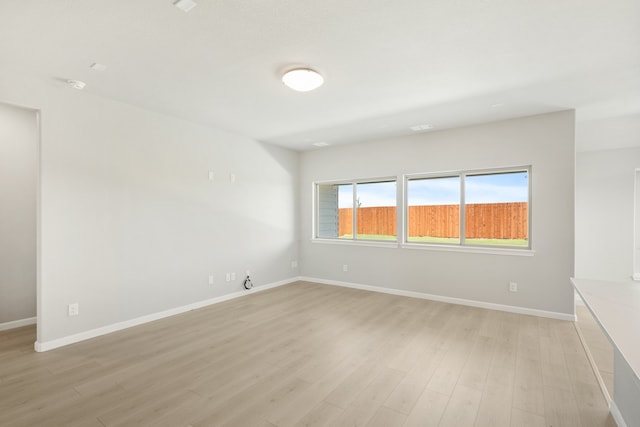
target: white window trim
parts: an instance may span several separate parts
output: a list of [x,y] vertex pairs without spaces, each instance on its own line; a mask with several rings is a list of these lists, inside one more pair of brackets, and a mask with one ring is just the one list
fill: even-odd
[[[400,229],[396,226],[396,240],[354,239],[318,237],[318,193],[317,189],[319,185],[352,185],[354,189],[352,192],[352,206],[354,214],[352,217],[352,228],[355,232],[357,226],[356,222],[355,209],[357,202],[357,191],[354,191],[358,184],[376,183],[387,182],[396,182],[396,220],[398,217],[398,193],[400,193],[399,186],[401,176],[387,176],[373,178],[319,181],[312,182],[312,241],[320,243],[341,244],[352,244],[364,246],[397,247],[401,241],[398,231]],[[358,234],[354,232],[354,237]]]
[[[533,177],[533,167],[529,165],[518,166],[423,173],[416,173],[394,176],[379,177],[375,178],[326,180],[312,182],[312,207],[311,242],[315,244],[358,246],[434,251],[516,256],[534,256],[536,252],[533,247],[533,236],[532,218],[533,206],[532,199]],[[460,244],[407,242],[408,217],[407,182],[412,179],[449,177],[485,174],[492,174],[527,171],[529,175],[528,192],[528,247],[514,247],[494,245],[476,245],[464,243],[464,236],[461,235]],[[401,211],[397,216],[396,237],[395,241],[360,239],[325,238],[317,236],[318,230],[318,202],[317,185],[347,184],[356,185],[362,183],[388,182],[396,181],[397,195],[396,209]],[[464,221],[464,179],[461,179],[461,221]],[[354,207],[356,202],[357,195],[354,190]],[[464,232],[462,226],[460,232]]]
[[394,248],[410,250],[420,250],[429,251],[469,253],[498,255],[515,256],[534,256],[536,251],[532,249],[511,249],[501,246],[492,247],[474,246],[468,245],[464,246],[443,244],[407,243],[400,243],[392,241],[364,240],[312,238],[310,243],[317,244],[353,246],[378,247],[383,248]]
[[327,238],[312,238],[310,242],[317,244],[342,245],[353,246],[385,247],[386,248],[399,248],[400,244],[396,241],[390,241],[367,239],[359,240],[349,239]]
[[517,249],[511,249],[506,246],[478,246],[470,245],[440,244],[418,243],[403,243],[398,246],[403,249],[432,251],[455,252],[492,254],[520,256],[534,256],[536,252],[532,249],[523,248]]
[[[402,205],[403,213],[402,238],[400,246],[414,249],[422,247],[431,250],[439,249],[449,251],[460,251],[463,247],[465,252],[503,253],[508,254],[523,252],[535,253],[532,243],[532,165],[479,169],[409,174],[403,176],[403,198]],[[528,188],[528,246],[514,247],[495,245],[480,245],[466,244],[465,239],[465,179],[467,175],[495,174],[527,171],[529,177]],[[460,177],[460,242],[456,244],[440,243],[429,243],[409,242],[407,234],[408,230],[408,208],[407,189],[409,181],[415,179],[438,178],[447,178],[450,177]]]

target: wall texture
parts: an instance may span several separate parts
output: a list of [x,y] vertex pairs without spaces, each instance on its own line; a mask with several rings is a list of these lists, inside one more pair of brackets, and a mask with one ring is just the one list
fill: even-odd
[[[573,294],[569,279],[574,273],[574,178],[575,169],[574,114],[571,110],[562,112],[373,142],[362,145],[339,146],[303,153],[301,157],[300,201],[302,274],[307,277],[416,292],[571,315],[574,311]],[[434,250],[415,250],[392,247],[372,247],[312,242],[312,205],[313,181],[385,177],[416,173],[493,168],[532,165],[532,243],[535,253],[532,257]],[[518,282],[519,293],[507,292],[510,280]],[[348,272],[343,271],[342,264],[348,264]]]
[[0,104],[0,324],[34,318],[36,314],[36,204],[37,155],[38,133],[36,111]]
[[[42,344],[61,338],[240,291],[245,271],[249,269],[256,287],[296,277],[299,272],[290,265],[297,255],[297,194],[298,154],[264,144],[230,133],[140,109],[93,95],[89,87],[83,92],[73,90],[55,81],[17,74],[0,73],[0,91],[7,101],[41,109],[41,233],[38,323],[38,342]],[[69,318],[66,307],[71,303],[79,303],[79,316]],[[235,272],[238,280],[226,282],[226,272]],[[214,276],[214,285],[208,285],[209,274]],[[209,181],[209,171],[214,171],[214,181]]]
[[640,167],[640,147],[613,150],[582,152],[577,154],[576,179],[576,277],[616,281],[629,279],[633,273],[634,187],[635,169]]

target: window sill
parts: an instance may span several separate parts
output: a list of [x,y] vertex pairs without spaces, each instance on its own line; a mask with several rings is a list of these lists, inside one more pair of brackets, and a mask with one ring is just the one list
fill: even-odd
[[420,244],[405,243],[398,246],[404,249],[436,251],[452,252],[473,253],[498,255],[519,256],[535,256],[535,250],[526,248],[518,249],[514,249],[502,247],[483,247],[477,246],[443,245],[426,244],[418,243]]
[[365,240],[352,240],[330,239],[315,238],[311,240],[312,243],[336,245],[359,246],[381,247],[392,248],[396,248],[400,247],[397,241],[387,241]]
[[364,246],[373,247],[396,248],[415,250],[470,253],[497,255],[520,256],[530,257],[535,255],[535,250],[523,248],[521,249],[514,249],[502,247],[459,246],[454,245],[413,243],[405,243],[401,244],[397,242],[383,241],[350,240],[313,238],[311,242],[315,244],[344,245],[349,246]]

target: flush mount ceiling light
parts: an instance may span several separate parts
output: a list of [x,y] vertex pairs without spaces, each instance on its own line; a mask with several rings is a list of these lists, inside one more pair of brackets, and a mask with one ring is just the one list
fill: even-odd
[[297,68],[287,72],[282,76],[282,80],[285,85],[294,90],[301,92],[307,92],[316,89],[322,85],[325,79],[317,72],[311,69],[305,68]]
[[198,6],[196,2],[192,0],[176,0],[173,4],[175,5],[174,6],[181,10],[185,12],[188,12],[196,6]]
[[311,145],[313,145],[317,147],[325,147],[330,145],[326,142],[322,141],[320,142],[316,142]]

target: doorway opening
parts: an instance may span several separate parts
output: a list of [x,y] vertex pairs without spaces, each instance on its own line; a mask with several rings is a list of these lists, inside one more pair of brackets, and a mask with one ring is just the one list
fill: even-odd
[[0,198],[1,202],[0,207],[0,331],[37,324],[38,308],[39,212],[39,171],[40,133],[39,112],[33,109],[16,106],[0,102]]

